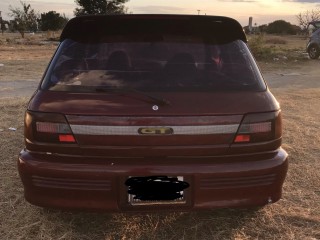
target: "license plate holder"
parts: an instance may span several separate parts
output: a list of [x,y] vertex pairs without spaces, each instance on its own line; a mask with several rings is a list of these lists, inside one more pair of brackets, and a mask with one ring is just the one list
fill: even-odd
[[187,203],[186,190],[189,186],[189,183],[185,182],[183,176],[155,176],[139,177],[131,176],[126,180],[127,192],[127,200],[129,204],[133,206],[154,205],[182,205]]

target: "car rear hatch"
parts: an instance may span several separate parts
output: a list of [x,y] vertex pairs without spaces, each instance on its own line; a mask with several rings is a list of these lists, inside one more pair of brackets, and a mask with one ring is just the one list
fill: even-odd
[[[58,95],[54,92],[44,91],[37,94],[37,101],[33,101],[29,108],[37,119],[36,112],[54,113],[58,112],[65,117],[66,121],[70,128],[75,140],[71,145],[76,145],[79,153],[91,155],[132,156],[158,156],[215,155],[226,154],[230,146],[235,142],[236,136],[245,117],[251,115],[256,112],[273,113],[277,112],[276,107],[267,103],[274,100],[268,91],[256,93],[244,93],[190,94],[163,94],[172,104],[159,107],[157,111],[152,109],[156,104],[143,102],[134,94],[123,96],[116,94],[82,94],[62,93]],[[61,151],[67,153],[70,149],[70,143],[61,141],[60,146],[66,146],[53,151]],[[44,124],[53,122],[54,117],[50,116],[37,120]],[[263,119],[256,119],[257,123],[270,121],[270,116]]]
[[[226,154],[232,145],[251,144],[271,141],[279,137],[275,124],[278,115],[279,107],[266,86],[245,43],[246,39],[240,24],[232,19],[221,17],[157,15],[128,15],[126,16],[93,16],[76,18],[70,21],[61,35],[61,44],[46,73],[39,90],[30,103],[26,119],[26,126],[27,149],[39,151],[88,155],[117,156],[208,156]],[[214,65],[212,58],[213,52],[219,52],[223,66]]]

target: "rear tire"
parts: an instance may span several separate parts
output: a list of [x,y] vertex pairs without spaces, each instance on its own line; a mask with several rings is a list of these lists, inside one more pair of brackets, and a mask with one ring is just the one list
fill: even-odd
[[308,50],[309,57],[312,59],[316,59],[319,58],[320,54],[320,50],[318,46],[314,45],[313,45],[309,47]]

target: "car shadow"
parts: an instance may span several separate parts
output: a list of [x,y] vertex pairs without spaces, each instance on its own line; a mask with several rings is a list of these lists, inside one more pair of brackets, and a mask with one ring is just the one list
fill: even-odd
[[69,239],[232,239],[236,229],[241,229],[242,225],[254,220],[259,213],[259,208],[253,208],[251,209],[221,209],[208,211],[194,212],[173,212],[151,213],[118,213],[114,214],[98,213],[87,213],[65,212],[54,210],[43,209],[44,216],[55,226],[61,229],[56,229],[55,232],[60,232],[59,237],[64,236]]

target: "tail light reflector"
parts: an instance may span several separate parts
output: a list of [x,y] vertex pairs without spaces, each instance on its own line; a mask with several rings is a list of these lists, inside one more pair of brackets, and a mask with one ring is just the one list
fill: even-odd
[[238,134],[235,139],[234,141],[235,143],[239,143],[250,142],[250,135],[242,135]]
[[61,135],[60,133],[59,137],[59,141],[62,142],[75,142],[75,139],[73,135]]

